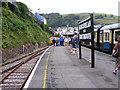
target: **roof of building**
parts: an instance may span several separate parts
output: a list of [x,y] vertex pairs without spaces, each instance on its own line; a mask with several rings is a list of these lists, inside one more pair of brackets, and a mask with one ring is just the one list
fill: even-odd
[[37,20],[44,21],[44,17],[39,14],[36,12],[34,16],[37,18],[39,19]]

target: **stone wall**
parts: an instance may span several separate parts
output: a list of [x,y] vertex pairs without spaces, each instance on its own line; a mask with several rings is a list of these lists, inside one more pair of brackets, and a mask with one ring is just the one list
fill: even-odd
[[[11,60],[12,59],[16,57],[19,57],[21,55],[26,54],[38,49],[39,48],[41,48],[47,46],[47,43],[45,42],[41,42],[43,43],[38,43],[34,44],[30,43],[23,45],[20,46],[12,49],[2,49],[2,62]],[[1,62],[1,61],[0,60],[0,62]]]

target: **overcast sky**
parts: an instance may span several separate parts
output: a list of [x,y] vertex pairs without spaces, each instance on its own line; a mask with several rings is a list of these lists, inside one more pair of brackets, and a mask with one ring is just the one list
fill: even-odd
[[57,12],[61,14],[79,13],[86,13],[86,12],[90,13],[94,12],[95,13],[102,13],[111,14],[118,15],[118,3],[120,0],[16,0],[24,3],[28,6],[28,8],[32,9],[32,11],[33,13],[38,12],[38,8],[40,8],[40,12],[43,13],[55,13]]

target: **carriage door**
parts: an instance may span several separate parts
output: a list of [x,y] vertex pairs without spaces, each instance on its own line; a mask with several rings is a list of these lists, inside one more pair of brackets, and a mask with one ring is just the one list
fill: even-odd
[[105,51],[109,51],[110,49],[110,30],[105,30],[104,33],[104,40],[103,47]]

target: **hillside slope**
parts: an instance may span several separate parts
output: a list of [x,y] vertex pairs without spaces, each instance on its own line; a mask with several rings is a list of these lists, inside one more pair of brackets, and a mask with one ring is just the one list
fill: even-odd
[[[99,13],[95,13],[93,14],[94,16],[94,23],[97,24],[111,24],[119,22],[118,21],[118,17],[114,15],[110,14]],[[78,14],[75,15],[78,15],[80,17],[80,21],[88,17],[90,15],[87,13],[82,13]]]
[[27,6],[20,2],[17,2],[17,7],[7,2],[2,3],[2,35],[2,42],[0,44],[2,47],[2,60],[5,61],[9,60],[10,59],[16,57],[21,55],[19,54],[23,54],[28,53],[36,49],[43,47],[47,45],[49,41],[49,37],[52,35],[49,32],[49,26],[46,24],[37,20],[32,13],[30,13],[27,7]]
[[[52,28],[63,26],[67,26],[67,24],[70,26],[77,26],[78,22],[79,19],[81,21],[89,17],[89,13],[83,13],[69,14],[64,14],[62,15],[58,13],[51,13],[49,14],[45,14],[43,15],[47,18],[48,24],[51,26],[49,27],[54,27]],[[114,15],[110,14],[96,13],[94,13],[94,22],[95,26],[97,24],[111,24],[119,22],[118,21],[118,17]]]
[[[49,38],[50,34],[46,33],[41,27],[42,26],[42,22],[41,22],[41,26],[35,21],[32,14],[29,12],[27,6],[22,3],[18,2],[17,5],[19,7],[15,7],[13,6],[9,3],[3,3],[2,14],[2,38],[3,38],[2,42],[2,46],[4,49],[8,49],[13,48],[17,46],[22,45],[28,43],[33,43],[33,44],[41,42],[48,42],[49,40]],[[28,14],[30,13],[30,15]]]

